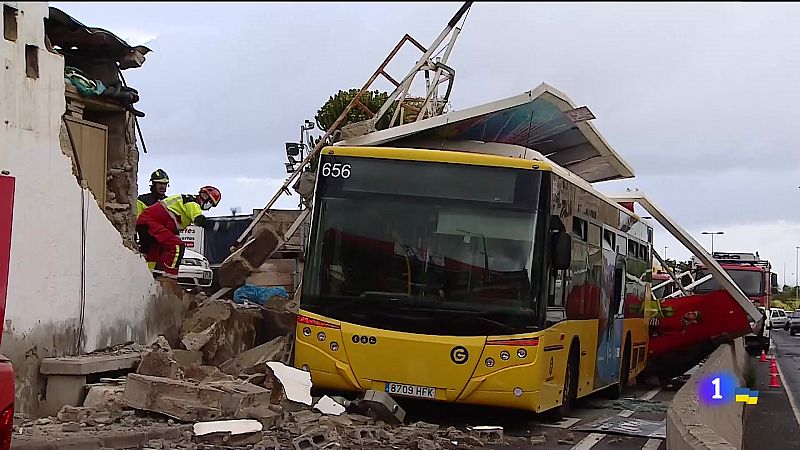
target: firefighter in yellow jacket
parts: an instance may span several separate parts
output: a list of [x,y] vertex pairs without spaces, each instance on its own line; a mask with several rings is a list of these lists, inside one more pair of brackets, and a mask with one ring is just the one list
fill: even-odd
[[218,205],[221,199],[221,192],[213,186],[203,186],[197,195],[190,195],[182,194],[170,196],[146,208],[138,217],[136,223],[136,230],[139,236],[140,253],[144,253],[151,268],[164,273],[167,277],[177,278],[179,265],[185,250],[185,244],[179,237],[179,232],[194,223],[202,227],[211,225],[202,213]]
[[169,184],[169,178],[166,172],[162,169],[158,169],[150,175],[150,192],[138,196],[137,201],[137,218],[147,207],[151,206],[157,202],[166,198],[166,191]]

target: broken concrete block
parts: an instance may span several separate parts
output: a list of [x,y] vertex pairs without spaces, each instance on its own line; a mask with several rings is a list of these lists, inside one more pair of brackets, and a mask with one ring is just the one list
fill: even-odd
[[171,351],[167,352],[154,350],[147,353],[142,356],[142,360],[137,370],[138,374],[174,379],[179,380],[184,378],[184,369],[174,358]]
[[213,366],[195,365],[189,367],[184,370],[185,374],[185,378],[200,382],[229,381],[234,381],[236,378],[223,373],[217,368]]
[[81,431],[81,427],[79,423],[73,422],[67,422],[69,423],[64,423],[62,426],[62,431],[65,432],[77,432]]
[[73,407],[65,404],[57,414],[58,421],[63,423],[74,422],[78,423],[85,422],[92,416],[92,409],[84,407]]
[[429,439],[424,438],[419,436],[416,441],[412,442],[412,449],[419,450],[438,450],[442,448],[436,441]]
[[265,372],[266,368],[265,363],[271,361],[280,361],[284,353],[288,353],[289,341],[288,337],[284,336],[280,336],[266,343],[245,351],[223,363],[220,368],[223,372],[232,375],[236,375],[240,373],[246,373],[250,374],[258,372]]
[[476,427],[469,427],[470,435],[479,439],[487,444],[503,444],[503,428],[499,426],[476,426]]
[[172,350],[174,358],[182,367],[187,368],[196,365],[202,365],[202,352],[198,351],[193,351],[177,349]]
[[235,288],[243,284],[250,273],[255,272],[278,247],[282,239],[282,235],[278,229],[277,224],[263,220],[252,230],[253,238],[242,247],[230,255],[222,264],[218,272],[218,278],[222,287]]
[[207,328],[199,332],[189,332],[183,335],[181,342],[188,351],[199,351],[213,339],[216,331],[217,324],[212,324]]
[[546,438],[543,434],[538,436],[531,436],[530,440],[530,444],[533,445],[546,445]]
[[282,415],[270,409],[268,405],[258,405],[256,406],[250,406],[241,408],[236,412],[234,417],[238,419],[251,419],[258,420],[263,426],[265,430],[280,425]]
[[310,406],[312,402],[310,391],[312,385],[310,373],[302,370],[291,367],[279,362],[267,362],[266,364],[269,370],[268,374],[272,379],[273,385],[272,387],[273,395],[271,403],[275,403],[275,399],[279,399],[281,393],[289,400],[295,402],[304,404]]
[[295,450],[309,450],[329,448],[333,444],[338,443],[340,439],[339,435],[333,430],[323,427],[317,427],[306,432],[292,441]]
[[129,373],[123,400],[127,406],[137,409],[160,413],[179,420],[189,422],[219,419],[222,414],[222,404],[224,393],[220,390],[213,387],[200,385],[189,382]]
[[574,434],[570,433],[566,433],[563,437],[563,438],[558,440],[557,443],[560,445],[573,445],[574,443]]
[[364,398],[358,402],[367,404],[370,410],[375,413],[377,417],[387,423],[397,425],[403,423],[406,414],[403,408],[392,399],[390,395],[383,391],[367,390],[364,395]]
[[123,398],[125,386],[124,385],[95,385],[90,388],[83,403],[83,407],[98,409],[106,409],[112,411],[121,411],[124,406]]
[[283,448],[274,437],[270,437],[266,439],[264,439],[253,446],[253,450],[283,450]]
[[230,417],[234,416],[239,409],[255,406],[265,406],[269,405],[271,393],[269,389],[239,380],[233,381],[219,381],[202,383],[201,386],[206,386],[215,388],[223,392],[220,405],[223,416]]

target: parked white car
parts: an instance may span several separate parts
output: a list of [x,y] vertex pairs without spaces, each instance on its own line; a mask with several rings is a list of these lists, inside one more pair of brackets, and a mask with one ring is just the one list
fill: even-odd
[[179,266],[178,283],[182,285],[197,287],[209,287],[212,283],[213,274],[208,261],[204,256],[192,250],[186,249],[183,257]]
[[788,318],[786,313],[784,309],[780,308],[770,308],[771,318],[770,316],[772,327],[777,329],[784,328],[789,319]]

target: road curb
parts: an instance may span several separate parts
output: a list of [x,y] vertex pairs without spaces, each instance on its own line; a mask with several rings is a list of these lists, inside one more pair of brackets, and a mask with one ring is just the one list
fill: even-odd
[[165,440],[180,439],[184,432],[193,430],[191,425],[182,425],[169,428],[139,432],[116,432],[105,435],[88,437],[84,436],[79,437],[50,440],[40,440],[21,442],[12,440],[10,450],[89,450],[112,449],[139,449],[150,440],[161,439]]

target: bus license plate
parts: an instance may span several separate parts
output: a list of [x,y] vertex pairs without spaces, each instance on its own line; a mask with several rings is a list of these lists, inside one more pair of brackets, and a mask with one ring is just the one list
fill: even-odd
[[432,387],[428,387],[395,383],[386,383],[385,390],[388,394],[390,394],[422,398],[435,399],[436,397],[436,389]]

